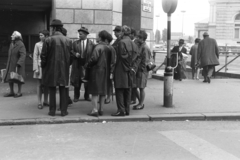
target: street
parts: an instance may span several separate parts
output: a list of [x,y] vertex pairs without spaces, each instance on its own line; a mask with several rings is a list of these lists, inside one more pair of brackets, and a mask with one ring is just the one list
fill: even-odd
[[146,122],[96,123],[77,123],[67,124],[45,125],[0,126],[0,140],[1,160],[50,160],[81,160],[96,160],[100,159],[109,160],[115,159],[118,160],[132,159],[151,160],[197,160],[201,159],[206,160],[235,160],[240,159],[240,133],[240,126],[238,121],[188,121],[178,122],[174,121],[170,122],[163,121],[161,122]]

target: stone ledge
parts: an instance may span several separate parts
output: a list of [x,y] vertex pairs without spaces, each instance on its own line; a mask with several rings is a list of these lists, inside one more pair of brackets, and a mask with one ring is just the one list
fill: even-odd
[[203,114],[206,118],[206,120],[236,120],[238,119],[239,121],[240,117],[240,113],[203,113]]
[[193,114],[188,113],[186,114],[165,114],[153,115],[149,115],[151,121],[162,121],[160,120],[169,121],[176,121],[191,120],[195,120],[193,121],[200,120],[205,120],[205,116],[203,114],[197,113],[191,113]]

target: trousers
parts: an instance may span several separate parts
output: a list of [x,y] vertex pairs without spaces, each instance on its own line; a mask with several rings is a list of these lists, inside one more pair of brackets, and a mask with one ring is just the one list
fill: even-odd
[[131,97],[131,88],[116,88],[115,91],[116,97],[117,107],[119,112],[124,112],[125,114],[125,112],[129,113],[130,109]]
[[[67,94],[65,86],[59,86],[60,103],[60,108],[62,113],[65,113],[67,110]],[[50,103],[49,111],[55,113],[56,109],[56,87],[49,87],[49,105]]]
[[211,77],[213,74],[214,70],[214,66],[212,65],[208,65],[203,67],[203,72],[202,73],[205,79],[207,78],[205,77]]

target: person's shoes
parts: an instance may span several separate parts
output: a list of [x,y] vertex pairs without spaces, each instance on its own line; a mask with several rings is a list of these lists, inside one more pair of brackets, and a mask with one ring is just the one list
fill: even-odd
[[208,80],[204,79],[203,83],[206,83],[207,81]]
[[129,111],[126,111],[125,114],[127,116],[129,116]]
[[118,111],[117,113],[111,114],[111,116],[125,116],[125,113],[123,112]]
[[132,109],[135,110],[138,105],[139,104],[135,105],[134,105]]
[[89,98],[85,98],[86,101],[91,101],[91,99]]
[[66,110],[65,112],[61,112],[61,116],[65,116],[69,114],[68,113]]
[[44,102],[43,105],[44,106],[49,107],[50,105],[49,104]]
[[48,115],[53,116],[55,116],[55,112],[51,112],[51,110],[48,114]]
[[98,114],[100,116],[102,116],[103,115],[103,111],[100,111],[99,109]]
[[3,96],[5,97],[14,97],[16,95],[13,93],[8,93]]
[[38,109],[43,109],[43,105],[42,104],[38,104]]
[[79,99],[75,98],[74,98],[73,102],[75,102],[75,103],[79,101]]
[[207,82],[210,83],[211,81],[210,77],[207,77]]
[[109,104],[111,100],[107,99],[105,99],[104,103],[107,104]]
[[144,108],[144,104],[142,105],[137,105],[135,109],[133,110],[140,110]]
[[99,117],[97,116],[99,115],[98,112],[93,112],[86,114],[89,116]]
[[22,96],[22,94],[20,93],[18,93],[14,95],[14,98],[17,98]]
[[131,101],[131,104],[136,104],[136,101]]
[[73,104],[73,100],[72,102],[71,98],[68,98],[68,105]]
[[182,81],[182,79],[179,79],[179,81]]

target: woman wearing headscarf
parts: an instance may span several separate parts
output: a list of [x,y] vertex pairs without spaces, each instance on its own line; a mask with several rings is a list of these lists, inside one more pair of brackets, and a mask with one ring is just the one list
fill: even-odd
[[[21,33],[17,32],[19,31],[14,31],[11,37],[12,42],[10,45],[9,51],[8,54],[8,59],[7,63],[6,72],[4,76],[3,75],[3,80],[5,83],[9,83],[10,90],[11,91],[3,96],[6,97],[12,97],[17,98],[22,96],[22,92],[21,91],[23,82],[19,82],[15,81],[10,78],[10,73],[12,72],[16,72],[23,77],[24,80],[25,78],[25,67],[26,51],[25,47],[22,41],[23,41],[22,38]],[[18,91],[15,95],[14,90],[14,83],[17,83],[18,87]]]
[[[110,70],[109,68],[110,64],[108,64],[110,61],[111,51],[107,46],[107,45],[106,41],[108,36],[108,32],[104,30],[100,32],[99,32],[98,36],[99,42],[95,47],[92,53],[91,57],[84,67],[86,67],[90,68],[89,79],[88,85],[89,85],[88,91],[92,96],[92,101],[93,107],[92,111],[87,115],[91,116],[95,116],[102,115],[102,107],[105,97],[108,93],[109,89],[110,85],[109,87],[110,75],[112,78],[112,74],[110,74]],[[99,107],[98,104],[98,98],[100,99],[99,102]]]
[[[35,45],[33,57],[33,69],[34,73],[33,74],[33,78],[37,79],[37,89],[38,105],[38,109],[42,109],[44,105],[45,106],[49,106],[48,101],[48,87],[42,85],[42,72],[41,63],[41,59],[40,57],[44,40],[49,36],[49,31],[47,30],[42,30],[44,31],[40,31],[39,34],[40,42],[36,43]],[[42,104],[42,93],[44,93],[44,101]]]

